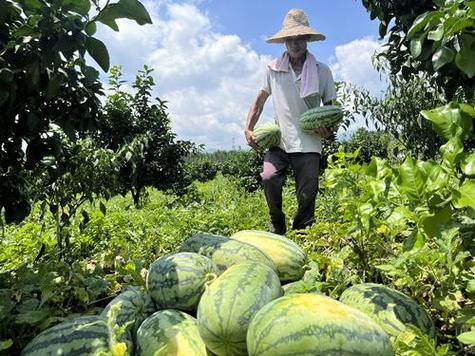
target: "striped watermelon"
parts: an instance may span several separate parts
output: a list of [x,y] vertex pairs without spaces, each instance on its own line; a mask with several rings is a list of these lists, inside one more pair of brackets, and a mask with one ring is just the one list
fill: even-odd
[[195,235],[185,240],[180,249],[181,252],[185,251],[198,253],[209,257],[218,268],[220,274],[221,273],[231,266],[235,264],[247,261],[258,262],[265,264],[275,270],[276,268],[270,257],[261,250],[247,243],[221,236],[203,233]]
[[310,281],[300,280],[298,281],[289,283],[282,286],[283,292],[284,290],[284,295],[310,293],[322,294],[319,289],[319,285],[313,281]]
[[[116,297],[108,304],[100,315],[109,321],[109,325],[113,326],[112,333],[116,341],[125,342],[127,346],[127,352],[132,355],[134,352],[134,343],[137,330],[142,322],[156,310],[155,306],[150,296],[146,293],[142,292],[139,288],[134,287],[123,292]],[[124,331],[119,329],[126,325]]]
[[137,356],[206,356],[206,348],[204,343],[200,336],[196,321],[195,319],[186,313],[170,309],[156,312],[146,319],[140,327],[137,333]]
[[435,338],[435,327],[428,313],[414,300],[399,291],[383,285],[370,283],[364,283],[350,287],[344,291],[340,297],[340,301],[365,313],[374,319],[390,336],[396,336],[407,329],[407,325],[411,324],[415,326],[428,336]]
[[232,266],[207,287],[198,306],[197,316],[200,333],[208,349],[218,356],[246,355],[246,332],[251,319],[259,309],[272,300],[281,296],[282,292],[279,279],[275,271],[263,264],[254,262],[246,262]]
[[270,122],[264,123],[259,125],[254,128],[253,132],[257,143],[260,149],[265,150],[272,147],[279,145],[281,140],[281,132],[279,126],[275,123]]
[[84,316],[68,321],[59,324],[42,332],[33,339],[23,350],[21,354],[25,356],[60,355],[76,356],[91,355],[97,355],[100,353],[107,353],[111,351],[112,342],[107,321],[103,318],[96,316]]
[[313,134],[315,129],[322,127],[332,128],[336,127],[343,118],[344,114],[340,106],[332,105],[326,105],[313,108],[305,112],[300,116],[299,123],[300,128],[305,132]]
[[210,259],[197,253],[185,252],[165,255],[159,258],[151,264],[146,282],[149,293],[160,308],[165,309],[178,309],[186,311],[194,311],[204,290],[206,282],[215,279],[218,272],[216,267]]
[[380,326],[365,314],[328,297],[315,294],[295,294],[276,299],[265,306],[255,315],[249,326],[247,336],[247,345],[250,356],[301,355],[332,355],[351,356],[355,355],[366,356],[387,356],[394,355],[389,337]]
[[243,230],[232,235],[231,238],[248,243],[260,249],[270,256],[276,266],[279,277],[282,282],[295,281],[301,278],[304,274],[307,257],[303,249],[293,241],[283,236],[269,232],[254,230]]

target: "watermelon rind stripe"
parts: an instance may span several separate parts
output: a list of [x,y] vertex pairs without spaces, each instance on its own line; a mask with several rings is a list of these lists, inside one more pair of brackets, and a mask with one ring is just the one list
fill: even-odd
[[274,270],[263,264],[255,262],[245,262],[232,266],[208,286],[199,304],[197,314],[199,330],[209,350],[219,356],[226,355],[247,355],[246,339],[247,327],[257,311],[270,301],[282,295],[282,291],[278,277]]
[[250,244],[260,249],[264,252],[271,258],[277,269],[277,272],[281,281],[286,282],[295,281],[303,277],[305,271],[304,269],[307,262],[307,257],[305,251],[297,244],[293,241],[283,236],[264,231],[256,230],[243,230],[232,234],[230,238]]
[[75,356],[92,354],[96,354],[100,352],[109,352],[112,340],[106,320],[98,316],[85,316],[64,322],[44,331],[35,337],[22,351],[22,356],[55,355],[62,354]]
[[217,235],[207,234],[197,234],[184,241],[179,252],[194,252],[209,257],[218,269],[218,275],[234,264],[245,262],[257,262],[262,263],[276,270],[276,268],[270,256],[261,250],[245,242],[240,241]]
[[340,297],[340,301],[365,313],[378,323],[389,335],[397,337],[402,332],[407,330],[407,325],[410,324],[418,328],[425,334],[432,338],[436,337],[435,327],[427,311],[413,299],[397,290],[384,285],[372,283],[364,283],[352,286],[345,290]]
[[151,355],[158,356],[167,356],[171,355],[182,356],[192,355],[201,356],[206,356],[206,347],[199,333],[197,325],[196,319],[180,311],[169,309],[156,312],[146,319],[137,332],[138,356],[147,356]]
[[150,294],[159,307],[163,309],[172,308],[187,311],[195,311],[206,284],[218,273],[218,269],[210,259],[205,256],[192,252],[179,252],[181,253],[170,254],[162,256],[152,263],[149,269],[146,282],[147,288]]
[[314,294],[296,294],[279,298],[269,303],[260,310],[251,321],[247,335],[247,345],[250,356],[296,355],[303,355],[307,354],[320,355],[341,355],[392,356],[393,352],[389,337],[378,324],[361,312],[325,296]]

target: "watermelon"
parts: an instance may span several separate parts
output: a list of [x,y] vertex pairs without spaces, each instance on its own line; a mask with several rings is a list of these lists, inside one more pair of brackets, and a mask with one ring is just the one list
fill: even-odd
[[195,311],[201,296],[204,291],[205,283],[211,281],[216,278],[218,271],[216,267],[210,259],[197,253],[187,252],[181,252],[162,256],[153,262],[150,267],[146,282],[147,288],[150,294],[153,299],[161,309],[178,309],[186,311]]
[[209,257],[217,267],[219,274],[225,271],[226,269],[235,264],[247,261],[259,262],[265,264],[275,270],[276,268],[271,258],[263,251],[247,243],[217,235],[208,234],[204,233],[195,235],[185,240],[180,249],[183,252],[194,252]]
[[239,264],[233,265],[206,288],[198,307],[197,316],[200,333],[208,349],[218,356],[247,355],[246,346],[246,335],[248,326],[252,318],[259,309],[272,300],[281,296],[282,292],[279,279],[275,271],[264,264],[253,262],[246,262]]
[[370,283],[364,283],[350,287],[344,291],[340,297],[340,301],[345,304],[360,310],[374,319],[391,336],[397,336],[402,332],[407,330],[407,325],[411,324],[418,328],[425,334],[435,339],[435,327],[427,311],[411,298],[404,294],[392,288],[383,285]]
[[[126,343],[127,347],[127,353],[133,355],[135,338],[137,330],[143,321],[156,310],[155,306],[151,298],[148,294],[143,292],[137,287],[133,287],[123,292],[113,299],[104,309],[100,315],[108,320],[111,327],[112,325],[112,333],[115,340]],[[125,331],[120,329],[125,326]]]
[[146,319],[140,327],[137,333],[137,356],[206,356],[206,348],[204,343],[200,336],[195,318],[183,312],[170,309],[156,312]]
[[315,294],[294,294],[279,298],[269,303],[259,310],[249,325],[247,336],[247,344],[249,355],[269,356],[282,355],[332,355],[351,356],[355,355],[366,356],[389,356],[394,354],[389,337],[380,326],[365,314],[328,297]]
[[291,240],[283,236],[269,232],[254,230],[243,230],[232,235],[231,238],[248,243],[260,249],[270,256],[276,267],[279,277],[282,282],[295,281],[299,279],[304,275],[307,258],[306,254],[301,247]]
[[310,293],[322,294],[319,289],[319,284],[312,281],[299,280],[294,282],[288,283],[282,286],[283,292],[284,290],[284,295]]
[[265,150],[269,148],[274,147],[279,145],[281,140],[281,132],[279,127],[276,123],[270,122],[268,123],[261,124],[255,127],[253,131],[255,138],[256,142],[260,149]]
[[324,106],[316,107],[306,111],[301,116],[299,120],[299,125],[301,129],[305,132],[314,134],[316,129],[322,127],[326,127],[330,129],[336,127],[343,117],[343,112],[340,106],[332,105],[326,105]]
[[84,356],[82,355],[97,355],[101,353],[107,353],[111,351],[112,342],[107,321],[103,318],[98,316],[83,316],[75,319],[63,322],[38,334],[23,350],[21,355],[26,356],[53,355]]

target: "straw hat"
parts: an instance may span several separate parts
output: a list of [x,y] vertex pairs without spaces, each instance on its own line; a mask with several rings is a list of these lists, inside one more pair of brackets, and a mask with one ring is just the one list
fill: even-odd
[[315,41],[324,40],[325,36],[311,28],[309,24],[308,19],[306,15],[303,10],[297,9],[291,9],[287,14],[283,22],[281,30],[266,40],[267,43],[284,43],[286,38],[291,37],[309,35],[308,41]]

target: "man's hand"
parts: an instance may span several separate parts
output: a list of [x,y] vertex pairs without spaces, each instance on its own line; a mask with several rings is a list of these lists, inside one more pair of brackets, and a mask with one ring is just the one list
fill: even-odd
[[327,127],[322,127],[324,126],[315,129],[315,133],[316,133],[324,139],[328,138],[332,133],[333,131]]
[[248,143],[254,150],[259,151],[261,150],[256,142],[256,140],[254,134],[252,130],[246,129],[245,132],[245,136]]

